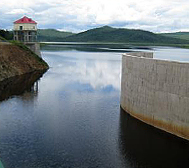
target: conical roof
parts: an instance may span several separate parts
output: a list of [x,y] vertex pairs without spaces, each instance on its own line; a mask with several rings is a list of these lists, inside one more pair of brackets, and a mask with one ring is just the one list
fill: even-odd
[[37,24],[37,22],[36,22],[30,18],[29,18],[25,16],[24,17],[20,19],[15,21],[14,23],[16,24],[17,23],[26,23]]

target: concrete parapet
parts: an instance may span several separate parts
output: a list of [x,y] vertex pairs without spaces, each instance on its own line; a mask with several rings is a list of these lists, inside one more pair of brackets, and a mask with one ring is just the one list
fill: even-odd
[[153,53],[129,53],[123,55],[122,60],[122,70],[121,93],[121,107],[127,112],[146,123],[181,137],[189,140],[189,63],[184,63],[172,61],[161,60],[157,60],[153,59]]
[[153,58],[153,53],[151,52],[129,52],[131,53],[122,54],[126,56],[126,55],[129,56],[127,55],[138,57],[152,58]]

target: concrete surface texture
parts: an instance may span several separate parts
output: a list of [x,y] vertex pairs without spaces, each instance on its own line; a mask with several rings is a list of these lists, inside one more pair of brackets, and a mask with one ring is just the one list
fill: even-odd
[[41,57],[40,46],[40,44],[36,42],[28,42],[24,43],[28,48],[40,57]]
[[161,129],[178,136],[189,140],[189,63],[183,63],[171,61],[161,60],[155,60],[152,53],[144,53],[132,53],[124,54],[122,58],[122,70],[121,93],[121,107],[127,112],[146,123]]

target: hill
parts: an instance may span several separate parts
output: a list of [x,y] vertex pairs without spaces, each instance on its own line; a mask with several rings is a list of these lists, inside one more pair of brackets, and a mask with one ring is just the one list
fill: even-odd
[[167,37],[169,37],[176,38],[185,40],[189,40],[189,32],[177,32],[175,33],[165,33],[159,34]]
[[43,43],[43,41],[50,42],[57,41],[55,42],[62,41],[62,39],[71,35],[74,35],[74,33],[68,32],[60,31],[53,29],[38,29],[38,41],[42,41]]
[[107,42],[126,43],[147,43],[166,44],[181,44],[188,43],[188,41],[186,40],[178,39],[170,37],[167,37],[163,35],[153,33],[148,31],[131,29],[116,28],[108,27],[110,26],[106,26],[102,27],[89,30],[73,35],[67,37],[61,40],[71,42]]

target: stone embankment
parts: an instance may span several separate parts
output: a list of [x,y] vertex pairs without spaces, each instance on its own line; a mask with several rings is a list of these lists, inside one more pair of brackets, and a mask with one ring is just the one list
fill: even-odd
[[178,136],[189,140],[189,63],[184,63],[172,61],[161,60],[153,59],[153,53],[129,53],[123,55],[122,60],[122,71],[121,94],[121,107],[127,112],[136,118],[146,123],[168,132]]
[[10,43],[0,42],[0,81],[2,81],[5,79],[19,75],[20,75],[36,71],[44,71],[48,69],[48,67],[47,63],[28,49],[27,48],[11,44]]

